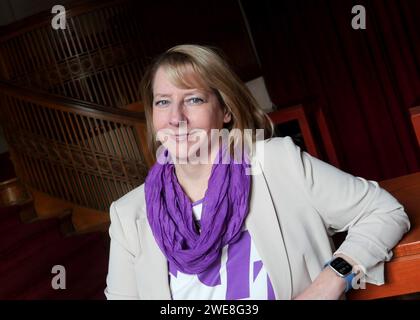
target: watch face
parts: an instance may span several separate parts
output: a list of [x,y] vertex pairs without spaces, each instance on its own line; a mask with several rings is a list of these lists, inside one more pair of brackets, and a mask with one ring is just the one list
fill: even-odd
[[352,272],[352,267],[350,264],[340,257],[337,257],[330,263],[331,267],[337,271],[339,273],[344,276]]

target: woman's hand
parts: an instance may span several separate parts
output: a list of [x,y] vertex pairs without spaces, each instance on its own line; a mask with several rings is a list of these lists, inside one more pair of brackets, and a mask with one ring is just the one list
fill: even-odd
[[346,287],[346,281],[338,276],[331,268],[328,267],[323,270],[311,285],[303,292],[296,297],[295,296],[295,300],[338,300],[344,292]]

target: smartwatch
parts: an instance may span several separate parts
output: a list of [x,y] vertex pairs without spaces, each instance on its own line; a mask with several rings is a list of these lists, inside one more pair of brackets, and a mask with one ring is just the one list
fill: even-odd
[[340,257],[334,257],[333,259],[328,262],[324,265],[324,268],[328,266],[340,277],[344,279],[346,282],[346,286],[345,293],[347,293],[351,288],[352,290],[352,281],[356,274],[356,273],[353,272],[353,268],[352,265],[347,262],[347,261]]

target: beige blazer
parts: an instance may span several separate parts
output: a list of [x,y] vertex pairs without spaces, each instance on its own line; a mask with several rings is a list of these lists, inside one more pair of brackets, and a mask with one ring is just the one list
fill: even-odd
[[[334,253],[344,253],[365,268],[367,282],[379,285],[384,283],[384,262],[392,257],[392,249],[411,226],[401,204],[375,182],[348,174],[301,151],[287,136],[258,142],[257,149],[262,147],[265,152],[257,152],[252,177],[250,210],[245,222],[271,280],[277,299],[291,299],[307,288],[323,269],[324,263],[330,259]],[[110,208],[111,224],[109,232],[111,239],[109,265],[105,294],[108,299],[171,299],[167,262],[154,239],[146,214],[144,186],[141,185],[113,203]],[[337,232],[347,231],[349,236],[335,252],[330,236]]]

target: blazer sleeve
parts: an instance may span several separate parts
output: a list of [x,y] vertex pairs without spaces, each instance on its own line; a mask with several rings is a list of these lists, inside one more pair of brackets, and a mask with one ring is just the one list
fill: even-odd
[[384,262],[390,260],[392,256],[392,249],[410,228],[410,223],[402,205],[390,194],[379,186],[377,182],[354,176],[311,156],[295,145],[290,137],[285,137],[283,141],[284,150],[287,155],[289,165],[293,170],[309,202],[322,218],[330,236],[336,232],[349,231],[345,240],[334,254],[342,253],[351,258],[365,270],[365,281],[378,285],[384,284]]
[[129,250],[126,239],[124,235],[122,224],[118,215],[115,203],[114,201],[110,207],[110,218],[111,222],[109,230],[110,240],[110,250],[108,272],[106,282],[107,286],[104,292],[107,299],[110,300],[134,300],[139,299],[138,294],[134,266],[135,255]]

